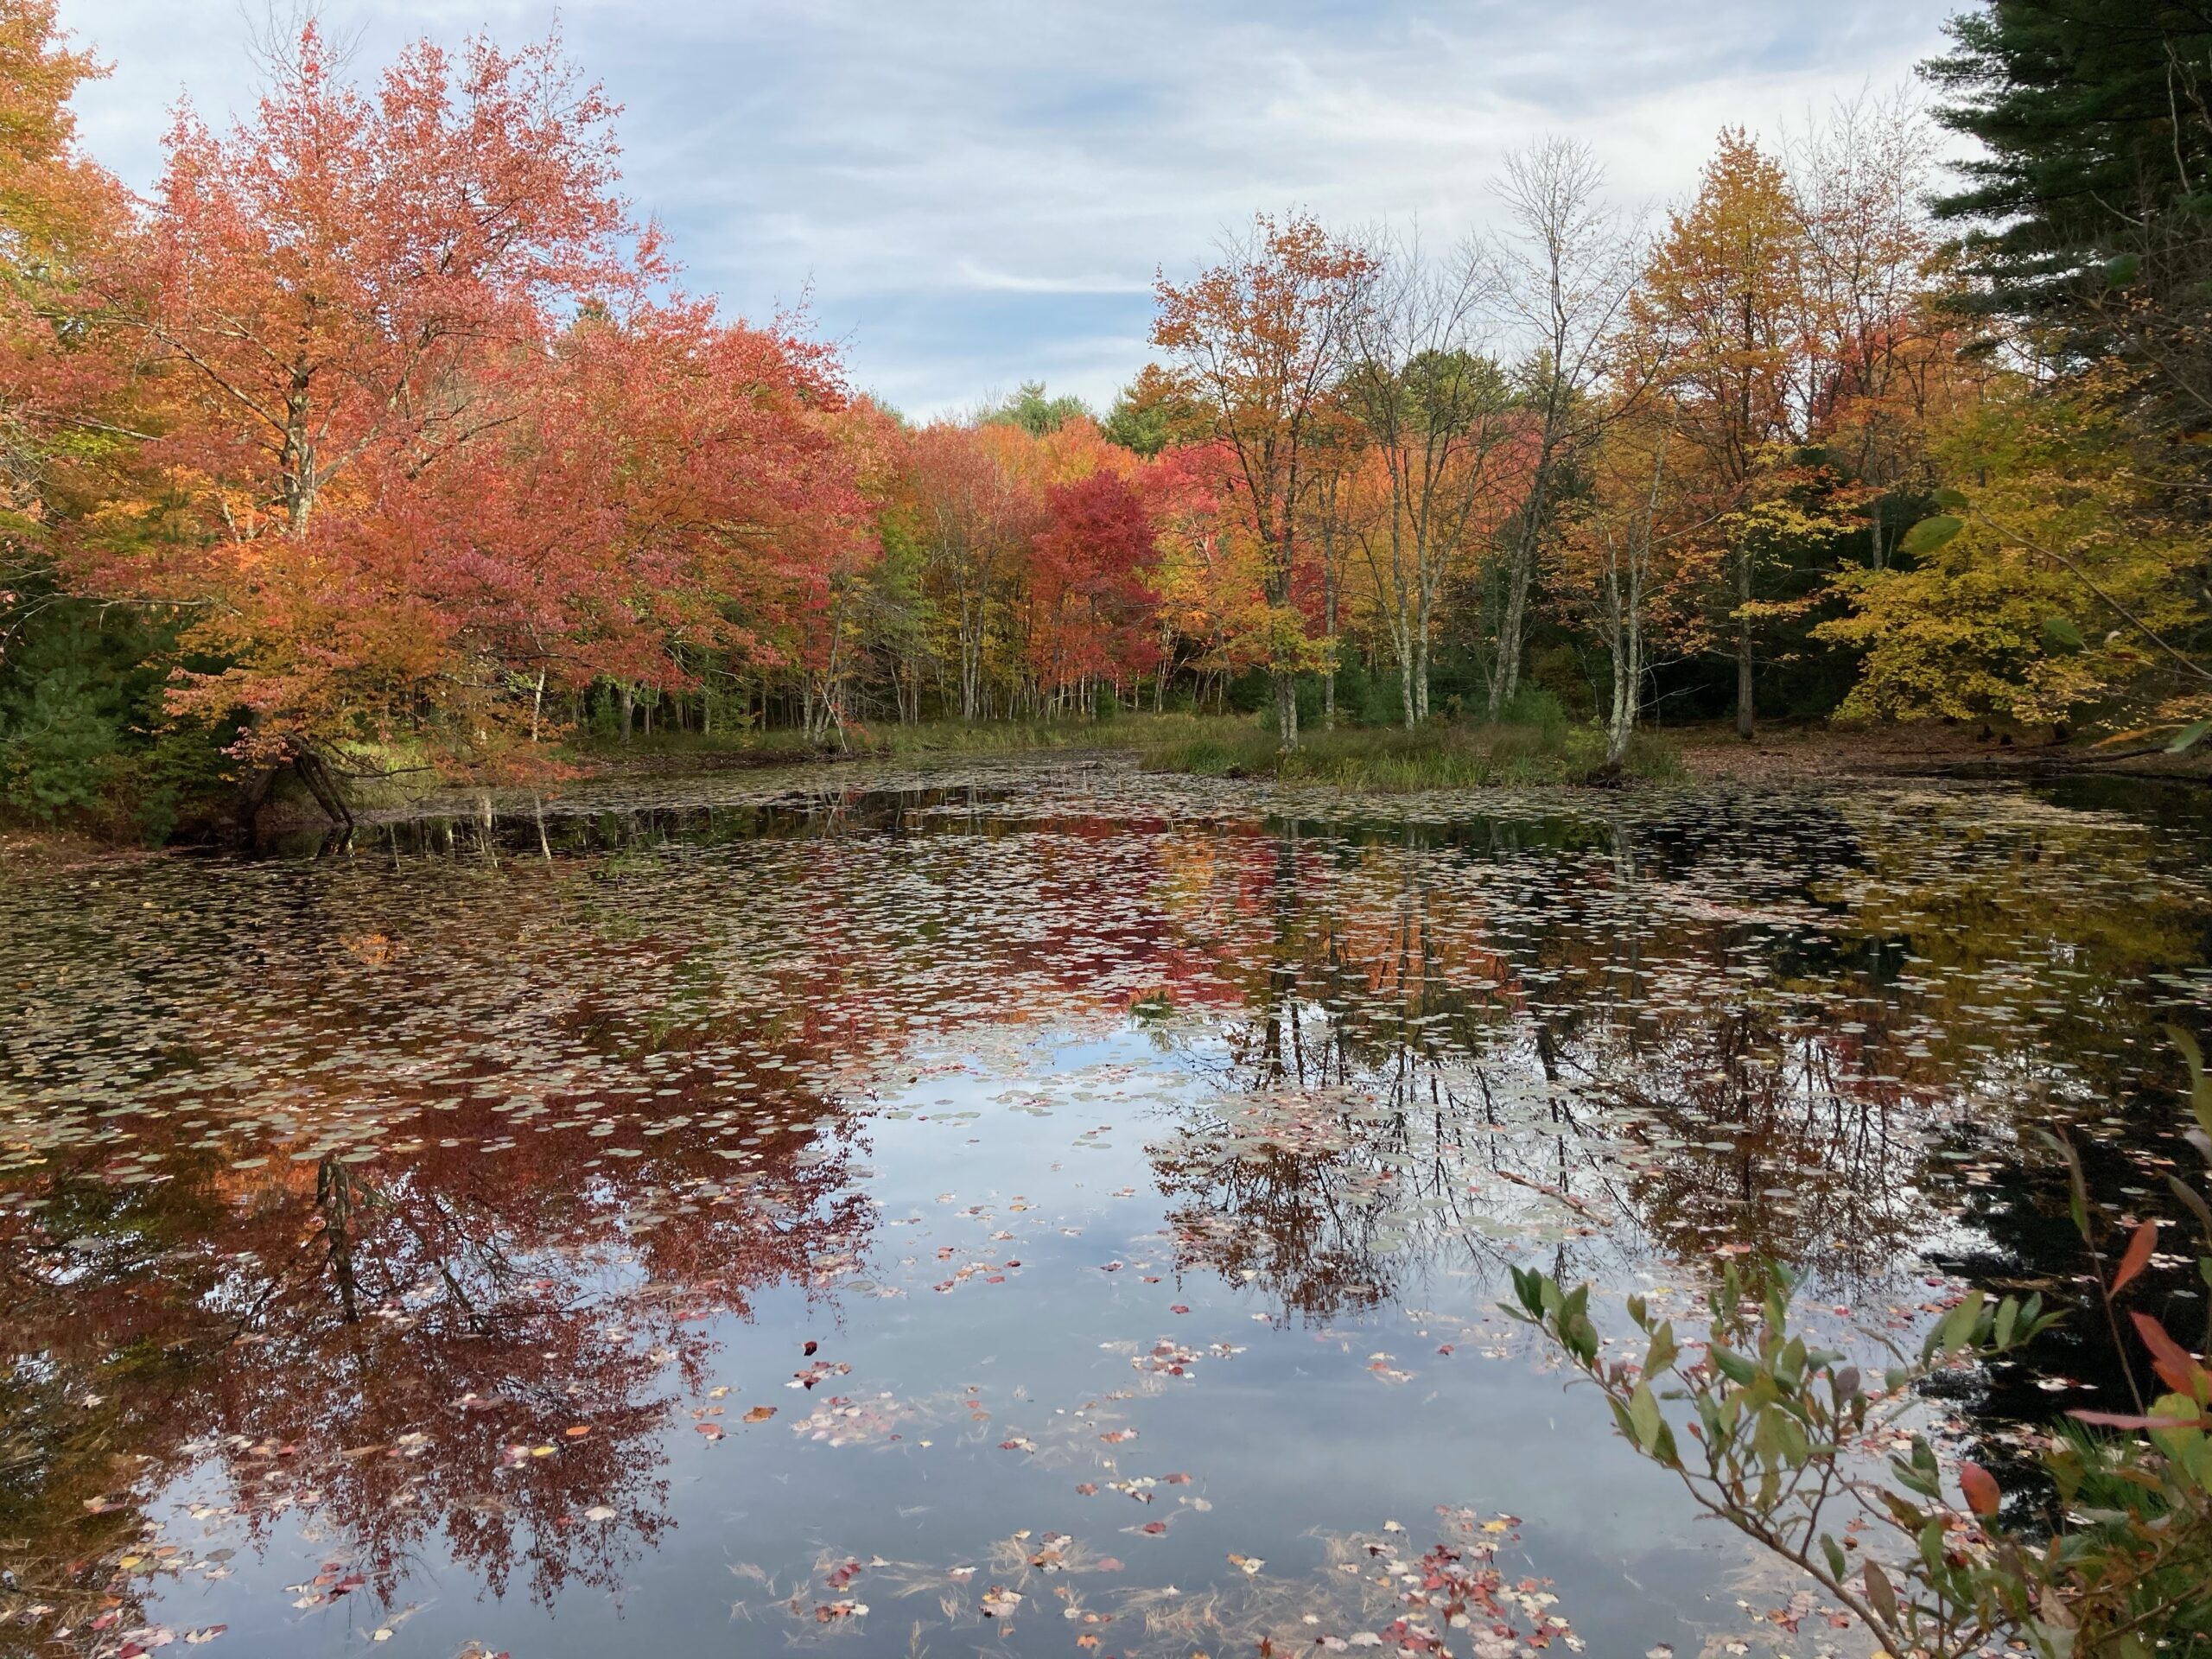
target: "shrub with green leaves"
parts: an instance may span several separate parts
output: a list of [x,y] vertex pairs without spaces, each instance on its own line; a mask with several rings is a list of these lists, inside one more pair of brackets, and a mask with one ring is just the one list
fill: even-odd
[[[2124,1351],[2134,1412],[2074,1412],[2051,1435],[2043,1458],[2058,1503],[2051,1514],[2024,1493],[2010,1503],[1989,1471],[1963,1460],[1951,1471],[1913,1421],[1923,1409],[1918,1386],[1941,1371],[1973,1366],[2023,1346],[2059,1319],[2036,1297],[1995,1300],[1970,1290],[1909,1354],[1881,1333],[1863,1333],[1890,1361],[1873,1380],[1843,1351],[1813,1345],[1791,1328],[1792,1274],[1774,1265],[1744,1270],[1732,1262],[1709,1293],[1705,1334],[1688,1344],[1638,1296],[1625,1309],[1646,1344],[1640,1361],[1605,1357],[1585,1284],[1569,1291],[1543,1273],[1515,1268],[1512,1317],[1537,1326],[1605,1396],[1619,1433],[1644,1457],[1676,1473],[1696,1504],[1798,1569],[1864,1624],[1890,1654],[1950,1659],[2003,1644],[2054,1658],[2212,1653],[2212,1370],[2147,1313],[2129,1316],[2163,1391],[2146,1402]],[[2154,1255],[2160,1223],[2142,1221],[2107,1274],[2077,1157],[2054,1140],[2069,1171],[2074,1217],[2095,1263],[2098,1288],[2117,1340],[2120,1302]],[[2190,1141],[2212,1165],[2212,1086],[2194,1040],[2176,1031],[2192,1076]],[[2212,1205],[2177,1179],[2171,1187],[2212,1245]],[[2197,1268],[2212,1286],[2212,1253]],[[1883,1457],[1903,1434],[1907,1452]]]

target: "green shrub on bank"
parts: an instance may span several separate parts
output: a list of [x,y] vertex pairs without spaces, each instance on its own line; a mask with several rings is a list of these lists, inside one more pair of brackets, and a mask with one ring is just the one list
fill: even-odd
[[224,792],[232,768],[221,748],[229,733],[169,724],[163,707],[165,638],[121,607],[108,609],[35,594],[16,595],[22,608],[12,618],[11,649],[0,652],[0,816],[49,825],[65,822],[115,841],[159,842],[173,833],[181,817]]

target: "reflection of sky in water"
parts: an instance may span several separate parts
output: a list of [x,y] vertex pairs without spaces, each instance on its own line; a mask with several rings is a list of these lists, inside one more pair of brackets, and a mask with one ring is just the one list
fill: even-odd
[[[939,1588],[975,1599],[994,1573],[957,1585],[944,1570],[987,1561],[988,1541],[1015,1529],[1065,1533],[1126,1564],[1121,1573],[1067,1576],[1089,1592],[1206,1588],[1231,1554],[1262,1557],[1284,1605],[1332,1611],[1313,1529],[1376,1533],[1390,1519],[1420,1531],[1439,1504],[1524,1516],[1526,1570],[1561,1581],[1576,1631],[1604,1650],[1708,1611],[1685,1588],[1734,1556],[1718,1536],[1685,1540],[1669,1484],[1602,1436],[1495,1314],[1496,1281],[1465,1270],[1427,1284],[1420,1318],[1395,1306],[1318,1326],[1281,1323],[1265,1287],[1176,1269],[1144,1147],[1175,1096],[1209,1087],[1130,1033],[1032,1048],[1021,1069],[935,1077],[906,1095],[887,1095],[868,1131],[878,1226],[862,1285],[817,1303],[789,1287],[760,1297],[752,1322],[714,1325],[731,1420],[754,1403],[776,1405],[777,1418],[703,1443],[682,1412],[666,1438],[673,1526],[617,1596],[569,1595],[550,1623],[521,1594],[495,1603],[433,1558],[408,1588],[418,1611],[394,1624],[361,1602],[294,1611],[292,1589],[345,1554],[310,1522],[281,1525],[267,1555],[241,1549],[227,1580],[164,1592],[155,1616],[180,1629],[226,1622],[229,1651],[340,1651],[385,1624],[410,1651],[448,1653],[468,1641],[530,1654],[596,1655],[628,1643],[681,1653],[784,1640],[780,1592],[829,1601],[816,1560],[896,1562],[854,1580],[877,1631],[936,1619]],[[795,1426],[834,1391],[868,1414],[853,1443],[836,1446]],[[204,1470],[162,1495],[173,1541],[200,1533],[183,1510],[220,1495]],[[1070,1639],[1056,1603],[1009,1626],[1021,1651],[1064,1651]],[[810,1337],[852,1373],[807,1391],[786,1387]],[[1625,1574],[1649,1594],[1611,1608],[1572,1589]],[[1163,1339],[1195,1356],[1180,1378],[1134,1370]],[[1110,1482],[1188,1474],[1140,1504]],[[981,1274],[939,1291],[963,1265],[1020,1260],[998,1285]],[[1013,1082],[1050,1107],[1014,1110],[995,1099]],[[911,1597],[887,1588],[926,1574],[931,1588]],[[206,1547],[239,1542],[235,1526],[214,1527]],[[1513,1359],[1484,1358],[1481,1345],[1511,1341]],[[732,1568],[766,1569],[772,1586]]]
[[[2124,821],[2005,796],[1637,798],[1367,804],[1276,796],[1059,766],[982,772],[988,791],[893,802],[685,779],[474,822],[390,828],[325,863],[158,862],[59,874],[0,900],[0,983],[17,986],[4,1192],[18,1412],[57,1449],[0,1529],[60,1546],[105,1523],[130,1618],[73,1644],[109,1654],[142,1617],[174,1633],[226,1624],[216,1653],[341,1653],[388,1629],[389,1652],[689,1653],[814,1640],[870,1651],[1004,1643],[1022,1652],[1211,1650],[1382,1629],[1402,1605],[1355,1600],[1332,1541],[1356,1533],[1418,1558],[1458,1509],[1518,1517],[1499,1564],[1554,1580],[1560,1613],[1596,1653],[1739,1629],[1743,1557],[1620,1445],[1494,1310],[1509,1260],[1692,1304],[1714,1250],[1777,1248],[1812,1271],[1811,1300],[1910,1329],[1942,1285],[1922,1261],[2042,1270],[2015,1144],[2042,1100],[2109,1117],[2115,1159],[2160,1107],[2146,1042],[2161,1003],[2200,1000],[2203,891],[2188,859]],[[378,1518],[445,1505],[393,1537],[392,1601],[343,1585]],[[525,1492],[499,1598],[459,1538]],[[247,1466],[296,1469],[244,1503],[232,1484]],[[994,1586],[1024,1597],[1010,1621],[978,1618]],[[118,1358],[135,1335],[168,1355],[166,1371]],[[595,1504],[617,1455],[636,1487]]]

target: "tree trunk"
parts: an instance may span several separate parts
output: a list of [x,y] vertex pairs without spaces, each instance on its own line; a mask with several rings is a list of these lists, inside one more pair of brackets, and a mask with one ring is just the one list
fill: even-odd
[[1298,719],[1295,673],[1278,667],[1270,671],[1281,748],[1285,752],[1294,750],[1298,745]]
[[960,643],[961,660],[961,718],[966,721],[976,721],[982,715],[982,630],[980,602],[963,594],[961,601]]
[[1323,720],[1325,731],[1334,731],[1336,724],[1336,688],[1338,666],[1337,622],[1338,596],[1332,561],[1331,565],[1325,567],[1324,622],[1326,654],[1323,690]]
[[1336,729],[1336,697],[1338,588],[1335,527],[1335,492],[1332,485],[1321,532],[1323,555],[1324,620],[1325,652],[1323,691],[1323,720],[1325,732]]
[[330,1154],[318,1161],[316,1203],[324,1213],[324,1243],[328,1263],[340,1294],[343,1321],[349,1325],[359,1321],[358,1289],[352,1254],[351,1220],[354,1206],[350,1173]]
[[1640,702],[1641,664],[1640,596],[1633,586],[1620,607],[1623,613],[1609,632],[1613,678],[1606,763],[1609,768],[1621,765],[1633,734]]
[[1413,683],[1414,723],[1425,722],[1430,715],[1429,683],[1429,666],[1431,619],[1430,598],[1425,585],[1419,600],[1415,620]]
[[263,766],[255,767],[241,779],[235,807],[235,817],[240,830],[250,836],[255,834],[259,813],[267,802],[281,767]]
[[1529,595],[1532,582],[1537,532],[1530,528],[1516,536],[1508,562],[1497,641],[1498,665],[1489,684],[1488,716],[1494,722],[1517,689],[1522,665]]
[[1737,678],[1736,729],[1739,738],[1750,741],[1756,734],[1751,620],[1740,610],[1751,602],[1751,563],[1748,551],[1738,555],[1737,590],[1739,609],[1737,633]]
[[302,747],[293,750],[291,760],[293,770],[329,818],[336,823],[350,830],[355,823],[324,762],[314,750]]
[[635,706],[634,689],[628,682],[622,682],[617,686],[620,716],[620,740],[626,743],[632,741],[634,725]]

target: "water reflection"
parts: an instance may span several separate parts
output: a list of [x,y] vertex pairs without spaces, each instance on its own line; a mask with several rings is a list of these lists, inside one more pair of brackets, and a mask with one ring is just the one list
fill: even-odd
[[[234,1619],[233,1568],[286,1541],[324,1560],[289,1588],[286,1618],[360,1600],[391,1630],[438,1576],[575,1619],[579,1592],[624,1599],[678,1548],[677,1494],[718,1440],[768,1408],[717,1383],[770,1294],[794,1297],[857,1344],[897,1335],[866,1398],[824,1359],[790,1377],[812,1409],[783,1457],[857,1438],[925,1448],[931,1421],[987,1422],[974,1379],[932,1344],[1114,1349],[1127,1315],[1073,1299],[1074,1284],[1162,1283],[1169,1319],[1243,1319],[1216,1350],[1416,1328],[1508,1355],[1484,1316],[1508,1260],[1624,1287],[1696,1278],[1721,1253],[1789,1260],[1877,1322],[1917,1319],[1931,1259],[1981,1279],[2063,1283],[2071,1269],[2049,1180],[2020,1150],[2033,1123],[2087,1121],[2112,1191],[2146,1205],[2171,1102],[2154,1026],[2202,1010],[2209,903],[2189,835],[1992,791],[1793,801],[1731,795],[1363,804],[1053,766],[904,787],[744,788],[712,779],[493,801],[260,862],[163,860],[42,875],[0,897],[0,983],[11,1001],[0,1136],[1,1649],[113,1655],[185,1630],[181,1586]],[[958,1522],[937,1573],[1031,1525],[1005,1474],[969,1462],[950,1476]],[[1358,1496],[1316,1478],[1271,1525],[1352,1525]],[[1628,1636],[1660,1616],[1600,1573],[1573,1587]],[[1995,1378],[1978,1404],[1991,1421],[2050,1408],[2028,1374]],[[1276,1452],[1257,1435],[1219,1434],[1224,1478],[1257,1482]],[[1237,1586],[1259,1630],[1258,1578],[1217,1550],[1176,1570]],[[1008,1622],[956,1577],[931,1580],[948,1623]],[[1179,1331],[1136,1361],[1147,1389],[1200,1366]],[[1389,1465],[1385,1432],[1330,1414],[1330,1432]],[[995,1426],[971,1431],[983,1452],[1059,1455]],[[1123,1193],[1140,1213],[1098,1251],[1080,1255]],[[881,1507],[852,1497],[807,1522],[832,1532]],[[1007,1570],[1042,1597],[1055,1570],[1021,1550]],[[2061,1346],[2048,1368],[2094,1385],[2094,1361]],[[1048,1184],[1065,1223],[1018,1237],[1039,1205]],[[1414,1375],[1395,1351],[1360,1363],[1388,1385]],[[281,1643],[339,1645],[337,1631],[296,1621]],[[1273,1408],[1324,1414],[1279,1382]],[[223,1639],[276,1652],[267,1627]]]
[[[546,1603],[570,1581],[611,1589],[666,1524],[660,1440],[684,1399],[704,1387],[711,1314],[744,1315],[760,1287],[812,1280],[864,1249],[871,1213],[849,1185],[847,1123],[828,1136],[762,1108],[720,1126],[769,1149],[736,1179],[714,1148],[664,1136],[613,1162],[588,1155],[614,1147],[578,1128],[515,1136],[512,1117],[477,1099],[420,1104],[397,1122],[416,1140],[380,1156],[274,1148],[251,1169],[182,1139],[189,1126],[150,1123],[133,1136],[140,1169],[158,1163],[161,1178],[124,1184],[97,1148],[58,1149],[44,1173],[39,1205],[15,1212],[1,1241],[10,1357],[9,1478],[0,1487],[0,1532],[25,1543],[13,1589],[85,1632],[139,1622],[116,1567],[143,1530],[137,1497],[188,1477],[223,1494],[200,1514],[236,1511],[253,1536],[295,1505],[311,1511],[351,1568],[324,1596],[357,1588],[391,1603],[410,1565],[435,1554],[500,1592],[517,1574]],[[176,1548],[153,1545],[156,1560],[181,1567]]]

